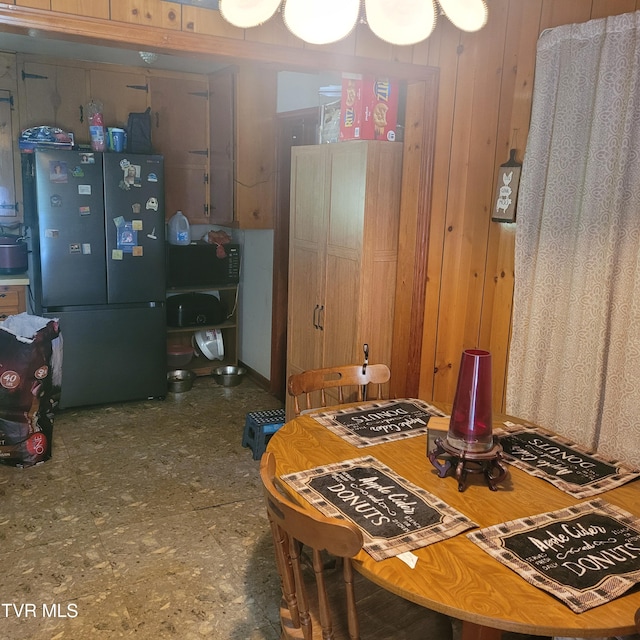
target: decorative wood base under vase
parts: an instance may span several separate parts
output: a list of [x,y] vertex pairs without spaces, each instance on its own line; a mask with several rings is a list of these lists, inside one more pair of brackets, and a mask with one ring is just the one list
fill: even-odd
[[[494,436],[494,443],[491,449],[485,452],[475,452],[460,450],[450,445],[446,439],[438,438],[434,441],[435,448],[428,453],[428,458],[436,469],[439,477],[444,478],[452,468],[458,483],[458,488],[460,492],[464,491],[468,474],[483,474],[491,491],[497,491],[497,484],[506,478],[508,471],[502,464],[502,447]],[[444,463],[439,462],[439,458],[444,458]]]

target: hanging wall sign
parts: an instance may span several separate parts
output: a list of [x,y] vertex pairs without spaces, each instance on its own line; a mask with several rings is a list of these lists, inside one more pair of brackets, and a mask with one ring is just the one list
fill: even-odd
[[518,188],[522,164],[515,160],[516,149],[511,149],[509,161],[501,165],[499,169],[492,216],[492,220],[496,222],[515,222]]

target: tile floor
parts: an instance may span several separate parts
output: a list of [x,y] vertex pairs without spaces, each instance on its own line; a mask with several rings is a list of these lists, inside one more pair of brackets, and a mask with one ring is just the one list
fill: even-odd
[[241,444],[246,412],[281,407],[277,400],[247,380],[235,388],[218,387],[211,378],[198,378],[189,393],[168,395],[164,401],[145,401],[61,411],[55,416],[52,458],[40,466],[22,469],[0,465],[0,639],[85,640],[91,638],[274,640],[278,638],[277,608],[279,583],[274,566],[270,536],[259,489],[258,464]]
[[[60,411],[54,419],[53,458],[39,466],[23,469],[0,465],[0,640],[77,640],[131,638],[143,639],[277,640],[280,631],[276,613],[280,590],[259,484],[258,463],[241,444],[246,412],[281,407],[279,402],[248,379],[236,388],[221,388],[210,378],[198,378],[189,393],[169,394],[164,401],[144,401]],[[426,624],[424,640],[449,640],[435,637]]]

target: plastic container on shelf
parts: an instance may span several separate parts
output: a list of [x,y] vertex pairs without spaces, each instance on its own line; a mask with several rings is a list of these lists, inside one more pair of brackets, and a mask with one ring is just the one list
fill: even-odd
[[169,243],[175,245],[189,245],[191,240],[190,235],[190,228],[188,219],[183,215],[182,211],[177,211],[170,219],[168,223],[168,233],[167,238]]

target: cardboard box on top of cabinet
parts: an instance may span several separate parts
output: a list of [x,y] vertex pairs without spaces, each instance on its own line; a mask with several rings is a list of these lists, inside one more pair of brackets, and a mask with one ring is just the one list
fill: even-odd
[[398,83],[388,78],[379,78],[358,74],[342,73],[342,82],[340,136],[341,141],[357,139],[364,140],[380,140],[395,141],[398,115]]

